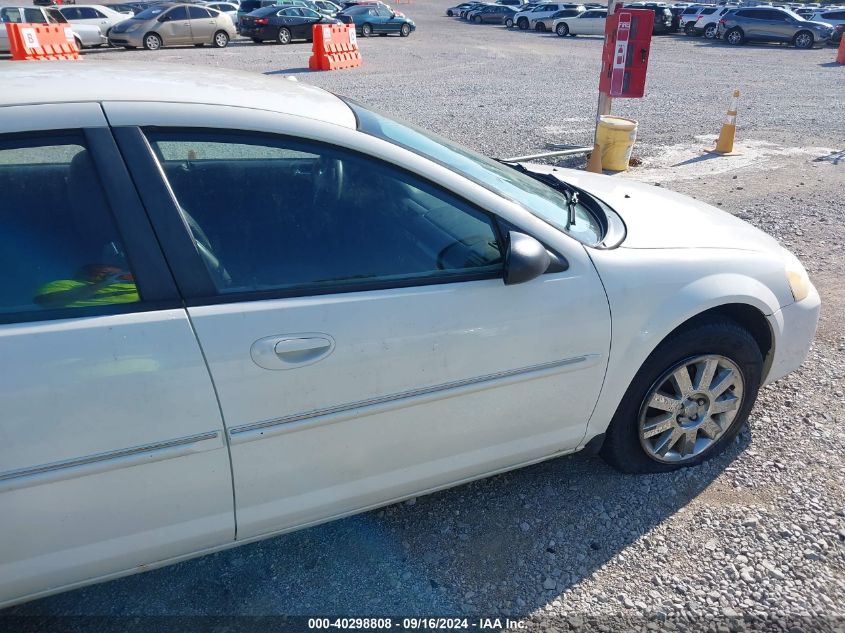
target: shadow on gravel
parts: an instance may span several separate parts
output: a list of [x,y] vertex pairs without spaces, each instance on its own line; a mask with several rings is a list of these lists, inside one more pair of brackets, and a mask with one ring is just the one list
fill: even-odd
[[835,165],[845,162],[845,150],[838,150],[840,151],[835,151],[825,156],[822,156],[814,159],[814,162],[829,162]]
[[[696,497],[743,451],[751,436],[746,428],[725,455],[702,466],[670,474],[635,476],[618,473],[599,459],[575,455],[551,461],[382,509],[164,568],[6,609],[1,616],[108,615],[112,616],[189,615],[499,616],[523,617],[555,600],[564,590],[590,577],[595,571]],[[657,560],[674,554],[658,541],[647,545]],[[74,630],[74,619],[63,623],[62,630]]]
[[266,71],[262,74],[269,76],[278,75],[285,75],[300,74],[314,72],[310,69],[305,67],[298,67],[300,68],[284,69],[277,70],[271,71]]

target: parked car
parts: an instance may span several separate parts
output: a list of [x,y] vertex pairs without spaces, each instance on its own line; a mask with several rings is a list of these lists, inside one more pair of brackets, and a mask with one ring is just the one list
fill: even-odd
[[150,50],[158,50],[164,46],[189,45],[201,46],[207,44],[220,48],[226,47],[236,31],[231,19],[226,14],[198,5],[163,3],[152,6],[131,18],[112,27],[109,37],[110,44],[130,49],[141,47]]
[[607,15],[607,10],[595,9],[590,9],[575,16],[562,18],[554,21],[552,27],[556,34],[561,37],[567,36],[586,35],[604,35]]
[[55,8],[72,24],[82,24],[94,26],[98,28],[101,34],[107,37],[109,29],[116,24],[134,15],[133,11],[127,11],[122,13],[102,5],[62,5]]
[[306,8],[271,6],[259,9],[242,18],[240,24],[240,34],[251,39],[256,43],[272,40],[284,45],[296,40],[312,41],[312,28],[314,24],[340,24],[338,20]]
[[702,35],[707,39],[714,39],[717,37],[718,23],[726,14],[738,8],[736,5],[724,5],[726,6],[717,7],[715,11],[711,13],[702,13],[697,20],[693,29],[693,35],[698,36]]
[[505,20],[514,16],[517,11],[514,7],[506,5],[497,4],[485,7],[475,12],[472,19],[475,23],[480,24],[484,23],[491,24],[503,24]]
[[[681,14],[679,21],[679,29],[686,32],[686,27],[690,22],[694,23],[696,20],[698,15],[705,7],[702,5],[691,5],[693,6],[686,7]],[[690,35],[691,31],[686,34]]]
[[719,21],[717,36],[724,39],[728,44],[741,45],[748,41],[764,41],[789,43],[798,48],[807,49],[817,44],[826,44],[833,34],[833,29],[829,24],[805,20],[790,10],[771,8],[747,8],[731,11]]
[[207,7],[228,15],[234,24],[237,25],[238,19],[238,5],[234,3],[214,1],[215,2],[204,2],[203,5]]
[[451,7],[446,10],[446,15],[449,17],[453,17],[459,14],[463,10],[469,8],[476,3],[472,2],[465,2],[452,7]]
[[410,19],[393,11],[384,5],[367,5],[345,9],[336,17],[343,22],[354,24],[358,35],[369,37],[375,34],[383,35],[396,34],[407,38],[416,28],[415,23]]
[[[543,32],[551,29],[556,14],[564,10],[586,10],[583,4],[572,3],[567,4],[545,5],[543,10],[533,11],[528,15],[529,28],[535,30]],[[549,9],[549,7],[556,5],[557,9]]]
[[334,3],[329,0],[313,0],[313,4],[316,6],[316,10],[321,13],[328,16],[333,16],[337,14],[341,9],[339,5]]
[[[646,9],[653,11],[655,15],[653,25],[653,34],[664,34],[672,31],[673,15],[668,5],[663,3],[644,2],[638,4],[637,8]],[[634,6],[632,3],[624,6]]]
[[[564,36],[568,34],[567,30],[558,28],[562,24],[561,19],[564,18],[570,18],[575,17],[585,12],[587,8],[581,7],[574,9],[567,9],[556,12],[552,17],[550,29],[555,32],[560,36]],[[558,30],[564,31],[562,35]]]
[[536,20],[540,18],[549,18],[556,12],[565,8],[572,8],[567,3],[542,3],[531,7],[525,8],[516,14],[513,18],[513,23],[520,29],[525,30],[530,28],[533,19],[536,24]]
[[0,105],[0,225],[6,281],[0,288],[0,401],[0,515],[4,520],[0,607],[227,548],[588,448],[628,473],[663,472],[701,463],[732,446],[762,387],[799,368],[808,353],[819,314],[819,297],[801,263],[771,237],[727,212],[665,189],[554,166],[499,162],[310,85],[197,67],[46,62],[5,67]]
[[483,2],[479,2],[473,3],[469,6],[463,9],[459,12],[458,17],[462,19],[470,20],[476,11],[488,6],[492,6],[496,3],[492,2],[485,1]]
[[844,29],[838,27],[845,27],[845,9],[841,9],[816,11],[808,18],[810,21],[824,23],[831,25],[834,29],[831,39],[831,41],[836,42],[840,41]]
[[[23,22],[37,24],[69,24],[72,29],[74,38],[78,49],[100,47],[107,43],[107,39],[101,34],[100,29],[96,26],[84,24],[77,24],[71,25],[56,7],[28,6],[2,6],[0,10],[0,20],[4,23],[19,23]],[[8,53],[10,49],[7,29],[3,26],[0,30],[0,52]]]

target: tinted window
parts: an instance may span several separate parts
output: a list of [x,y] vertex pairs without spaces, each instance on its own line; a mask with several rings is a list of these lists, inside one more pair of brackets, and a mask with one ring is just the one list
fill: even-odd
[[242,0],[239,10],[248,13],[253,11],[262,6],[260,0]]
[[66,19],[71,20],[81,19],[81,9],[74,7],[67,7],[60,10],[62,14]]
[[311,9],[307,8],[301,8],[300,12],[302,16],[313,19],[318,19],[321,17],[319,13]]
[[149,136],[200,249],[212,254],[204,259],[221,293],[283,289],[316,289],[340,286],[352,289],[365,283],[417,280],[448,280],[472,275],[495,276],[501,272],[501,258],[496,230],[490,218],[467,203],[409,173],[368,157],[330,146],[286,139],[270,142],[264,137],[214,135],[202,132],[170,133],[153,132]]
[[135,18],[142,20],[149,20],[157,17],[163,13],[165,9],[162,7],[156,6],[152,6],[136,14]]
[[170,21],[183,20],[188,20],[188,7],[182,6],[177,6],[165,14],[166,18]]
[[21,140],[0,140],[0,227],[0,314],[33,313],[32,319],[45,318],[45,311],[53,309],[99,307],[139,301],[138,293],[94,166],[81,137],[64,136]]
[[206,9],[194,6],[189,6],[188,11],[189,19],[199,19],[208,18],[212,16]]
[[845,20],[845,11],[838,12],[830,12],[823,15],[823,19]]
[[78,9],[80,13],[82,19],[96,19],[100,18],[105,17],[102,13],[92,8],[88,7],[82,7]]

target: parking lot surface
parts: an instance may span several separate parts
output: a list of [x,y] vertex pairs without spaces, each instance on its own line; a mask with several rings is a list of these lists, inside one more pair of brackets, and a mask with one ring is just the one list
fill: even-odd
[[[775,236],[804,262],[823,299],[819,336],[802,370],[762,390],[748,427],[726,455],[701,466],[666,475],[630,476],[613,471],[599,459],[580,456],[563,458],[368,513],[165,568],[14,607],[1,615],[508,615],[535,630],[577,628],[587,622],[641,629],[651,620],[666,628],[721,631],[748,628],[834,630],[845,618],[845,204],[845,107],[841,99],[845,67],[835,66],[833,47],[805,51],[767,45],[737,47],[680,35],[655,37],[645,99],[615,103],[613,111],[640,121],[639,140],[634,152],[644,163],[623,175],[691,195],[731,212]],[[174,48],[155,51],[87,50],[80,62],[179,63],[263,72],[285,82],[289,76],[358,99],[496,157],[541,151],[547,142],[584,144],[592,140],[601,38],[570,38],[470,24],[445,17],[445,0],[397,6],[418,23],[410,38],[378,37],[359,41],[364,63],[360,69],[320,73],[307,71],[310,44],[260,45],[238,38],[225,49]],[[717,159],[701,151],[714,143],[731,91],[741,89],[737,143],[743,156]]]

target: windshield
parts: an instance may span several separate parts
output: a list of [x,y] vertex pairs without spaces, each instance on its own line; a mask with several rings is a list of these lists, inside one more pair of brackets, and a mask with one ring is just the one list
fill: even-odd
[[[604,231],[601,221],[590,211],[583,200],[573,206],[574,222],[570,222],[570,210],[567,198],[563,192],[508,165],[489,158],[422,129],[397,121],[349,99],[343,98],[357,116],[359,130],[363,132],[390,142],[429,159],[454,171],[490,190],[520,205],[528,211],[585,244],[596,245],[602,241]],[[591,200],[584,192],[579,193]],[[595,202],[593,206],[601,206]]]
[[142,11],[135,15],[133,19],[146,20],[155,18],[165,11],[168,7],[154,6],[146,9]]

